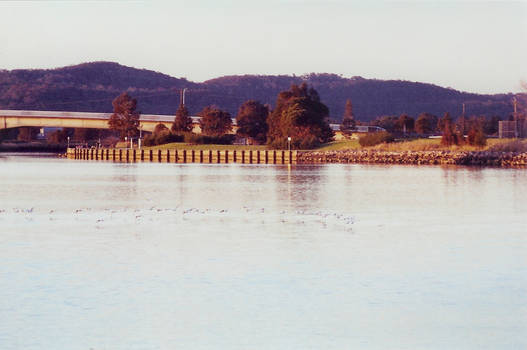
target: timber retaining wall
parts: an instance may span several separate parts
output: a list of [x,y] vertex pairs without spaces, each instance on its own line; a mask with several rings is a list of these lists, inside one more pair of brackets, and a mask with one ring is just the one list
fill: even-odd
[[181,163],[224,163],[269,164],[287,164],[296,163],[298,151],[270,150],[212,150],[164,149],[129,149],[107,148],[69,148],[66,154],[69,159],[132,162],[137,162],[141,161],[152,162]]

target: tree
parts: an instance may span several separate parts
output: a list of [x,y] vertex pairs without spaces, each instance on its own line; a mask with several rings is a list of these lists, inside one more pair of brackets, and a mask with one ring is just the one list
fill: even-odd
[[349,135],[350,135],[355,128],[356,126],[356,122],[353,113],[352,104],[350,99],[346,100],[344,115],[343,116],[342,122],[340,125],[340,129],[344,134]]
[[485,118],[485,120],[483,124],[483,130],[485,134],[489,135],[493,135],[498,133],[499,129],[499,122],[503,119],[500,117],[495,115],[489,118]]
[[241,136],[248,137],[260,144],[265,142],[268,129],[267,118],[269,114],[269,108],[257,101],[253,100],[250,100],[243,103],[240,107],[236,118],[236,122],[238,127],[237,134]]
[[220,136],[225,134],[232,129],[232,122],[231,115],[227,112],[213,106],[207,106],[199,114],[201,118],[200,123],[201,130],[204,135],[211,136]]
[[436,129],[437,121],[437,117],[431,114],[427,113],[423,113],[421,114],[420,114],[415,122],[414,128],[417,133],[422,134],[429,134],[433,133]]
[[268,117],[268,121],[269,129],[267,142],[275,147],[286,148],[288,144],[288,137],[292,138],[293,147],[312,148],[321,143],[329,142],[333,136],[333,132],[328,123],[329,109],[321,102],[318,94],[315,89],[307,87],[307,83],[303,83],[299,86],[293,84],[289,90],[280,92],[277,98],[276,107]]
[[439,120],[438,125],[440,128],[442,132],[441,145],[448,146],[454,145],[454,144],[458,145],[458,139],[454,131],[454,126],[451,118],[448,112],[446,113],[445,113],[444,117]]
[[154,129],[153,133],[156,134],[166,131],[169,131],[167,127],[162,123],[158,123],[154,128]]
[[32,140],[36,138],[36,137],[39,133],[39,128],[35,127],[21,127],[20,126],[19,131],[17,138],[20,141],[30,142]]
[[110,129],[118,131],[122,141],[125,137],[129,138],[137,135],[139,131],[138,129],[139,125],[139,112],[136,111],[137,104],[137,100],[128,95],[128,93],[124,92],[112,101],[113,108],[113,113],[110,118],[109,123]]
[[193,126],[192,125],[192,118],[191,118],[187,109],[184,104],[180,104],[176,112],[176,116],[173,124],[172,125],[171,130],[175,133],[184,132],[188,132],[192,131]]
[[100,130],[96,129],[88,128],[75,128],[73,134],[73,140],[74,140],[78,142],[85,142],[96,139],[100,137]]
[[19,133],[19,128],[10,128],[8,129],[4,129],[0,130],[0,142],[2,142],[4,140],[12,140],[17,139],[17,137]]
[[405,114],[402,114],[398,119],[396,123],[396,130],[404,133],[405,135],[407,132],[411,132],[413,131],[415,122],[414,119]]
[[371,123],[372,125],[380,127],[388,131],[389,132],[394,132],[397,128],[398,118],[395,116],[382,116],[374,119]]
[[464,116],[466,115],[461,115],[456,121],[455,126],[456,132],[462,135],[463,135],[468,131],[469,127],[469,120]]
[[468,132],[467,139],[469,144],[475,146],[479,146],[481,147],[486,145],[487,141],[485,134],[483,131],[483,127],[482,124],[476,121],[471,121],[470,124],[470,128]]
[[67,142],[68,138],[72,136],[73,134],[73,129],[69,128],[63,128],[63,129],[55,131],[48,136],[48,142],[54,144],[63,144]]

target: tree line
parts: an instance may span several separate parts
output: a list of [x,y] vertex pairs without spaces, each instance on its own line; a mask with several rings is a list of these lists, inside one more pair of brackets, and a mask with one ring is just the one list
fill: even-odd
[[[279,93],[274,108],[255,100],[245,101],[239,108],[235,117],[237,128],[236,136],[231,133],[233,127],[231,114],[214,105],[205,106],[199,113],[201,134],[192,133],[193,123],[186,105],[180,103],[170,129],[162,124],[158,125],[152,134],[145,137],[145,145],[154,145],[174,142],[232,144],[236,137],[243,138],[253,144],[267,144],[274,148],[286,148],[309,149],[332,140],[334,133],[329,124],[329,109],[322,101],[317,91],[304,82],[299,85],[292,84],[290,88]],[[351,135],[359,125],[373,125],[384,129],[391,135],[379,136],[375,138],[386,142],[394,139],[393,135],[400,136],[443,134],[444,144],[482,143],[485,136],[497,134],[500,117],[471,116],[466,118],[463,114],[454,121],[448,112],[441,118],[429,113],[421,113],[416,119],[404,113],[399,116],[381,116],[368,123],[356,119],[351,99],[346,99],[340,130],[346,135]],[[84,141],[97,138],[102,139],[119,137],[121,140],[139,137],[139,122],[138,101],[125,91],[112,101],[113,112],[109,122],[110,132],[106,131],[85,129],[67,129],[59,130],[51,134],[48,139],[52,143],[64,143],[68,139]],[[21,128],[17,136],[19,140],[30,141],[38,132],[38,128]],[[0,138],[13,135],[13,131],[0,131]]]
[[[297,148],[308,149],[330,141],[334,134],[329,125],[329,109],[321,100],[316,90],[305,83],[298,85],[292,84],[290,89],[280,92],[277,97],[276,105],[274,109],[255,100],[248,100],[241,105],[235,118],[237,127],[236,135],[229,134],[233,128],[231,114],[213,105],[205,107],[199,112],[201,135],[192,134],[192,120],[185,105],[180,104],[170,130],[162,124],[157,125],[152,135],[145,136],[145,145],[150,145],[182,141],[194,143],[232,143],[235,137],[241,137],[254,144],[267,144],[276,148],[286,148],[290,146]],[[137,109],[137,100],[132,97],[125,91],[113,101],[113,112],[109,121],[109,127],[119,133],[121,139],[138,137],[139,113]]]

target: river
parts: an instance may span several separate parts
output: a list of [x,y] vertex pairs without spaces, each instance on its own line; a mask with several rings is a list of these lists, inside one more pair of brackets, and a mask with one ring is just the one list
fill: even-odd
[[319,165],[180,164],[91,162],[32,155],[0,154],[0,349],[22,349],[352,349],[527,349],[527,170],[519,169],[335,164]]

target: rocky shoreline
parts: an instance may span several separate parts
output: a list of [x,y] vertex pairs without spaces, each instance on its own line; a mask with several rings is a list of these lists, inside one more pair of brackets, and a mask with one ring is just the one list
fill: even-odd
[[312,151],[298,152],[297,157],[297,163],[367,163],[390,164],[431,165],[455,165],[478,166],[495,166],[504,167],[527,166],[527,152],[502,152],[480,151],[413,151],[391,152],[372,150],[346,150],[344,151]]

